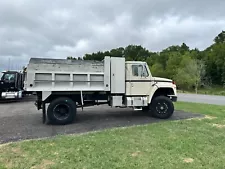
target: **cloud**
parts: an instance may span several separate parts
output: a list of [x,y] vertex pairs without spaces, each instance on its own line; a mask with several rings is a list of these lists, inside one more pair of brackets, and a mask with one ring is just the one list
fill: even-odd
[[219,0],[209,1],[197,0],[199,1],[169,0],[162,0],[154,1],[144,0],[134,1],[116,0],[112,1],[106,0],[90,0],[82,1],[64,0],[47,1],[41,0],[37,1],[19,0],[2,0],[0,3],[0,69],[6,69],[10,58],[12,64],[20,66],[26,65],[31,57],[41,57],[64,58],[68,56],[73,56],[77,57],[82,56],[86,53],[90,53],[102,50],[111,50],[109,49],[132,44],[140,44],[149,49],[154,51],[158,51],[171,45],[181,44],[183,42],[187,43],[191,48],[196,47],[200,49],[204,49],[212,43],[214,37],[224,29],[225,25],[225,13],[223,8],[225,1]]

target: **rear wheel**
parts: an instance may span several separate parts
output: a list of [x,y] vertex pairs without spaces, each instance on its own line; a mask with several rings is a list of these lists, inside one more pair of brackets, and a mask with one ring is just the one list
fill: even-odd
[[62,98],[58,98],[52,101],[48,107],[47,111],[47,115],[50,123],[54,124],[58,124],[62,125],[72,123],[76,115],[76,105],[74,101],[69,98],[65,97],[60,97]]
[[164,96],[159,96],[154,98],[153,98],[152,102],[150,106],[151,111],[150,112],[152,116],[158,118],[162,119],[166,119],[170,117],[171,117],[174,112],[174,107],[173,103],[168,97]]

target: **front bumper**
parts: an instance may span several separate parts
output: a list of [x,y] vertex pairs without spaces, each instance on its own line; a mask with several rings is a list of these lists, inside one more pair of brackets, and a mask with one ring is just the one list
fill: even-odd
[[2,92],[1,94],[1,98],[4,99],[17,99],[22,98],[22,91],[19,91],[15,92]]
[[174,95],[170,95],[169,97],[173,102],[177,102],[178,97]]

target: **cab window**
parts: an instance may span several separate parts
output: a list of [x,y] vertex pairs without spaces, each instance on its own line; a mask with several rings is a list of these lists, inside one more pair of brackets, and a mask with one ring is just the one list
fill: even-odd
[[132,65],[132,75],[135,76],[141,76],[142,66],[140,65]]
[[142,67],[144,67],[143,72],[143,76],[148,77],[149,75],[146,65],[144,66]]
[[143,77],[141,76],[147,77],[149,75],[147,70],[146,66],[142,65],[132,65],[132,75],[134,76],[138,76]]

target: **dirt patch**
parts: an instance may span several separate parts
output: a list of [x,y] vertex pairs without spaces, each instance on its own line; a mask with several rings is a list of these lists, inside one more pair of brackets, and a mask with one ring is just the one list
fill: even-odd
[[195,119],[200,120],[208,119],[211,120],[218,118],[217,117],[206,115],[203,117],[197,117],[186,119],[189,120],[197,120]]
[[59,155],[59,153],[57,152],[55,152],[54,155]]
[[50,168],[48,167],[55,164],[55,163],[49,160],[42,160],[41,164],[31,167],[31,169],[43,169]]
[[5,145],[6,144],[0,144],[0,148],[3,148]]
[[220,128],[225,128],[225,125],[221,124],[211,124],[215,127]]
[[13,162],[11,160],[7,161],[5,159],[4,163],[7,169],[8,168],[13,168]]
[[195,117],[187,119],[188,120],[201,120],[205,118],[203,117]]
[[185,158],[182,160],[186,163],[192,163],[194,160],[195,159],[189,158]]
[[210,120],[217,118],[217,117],[207,115],[203,118],[207,119],[211,119]]
[[0,148],[2,148],[12,143],[9,143],[11,142],[8,143],[0,144]]
[[22,156],[23,152],[19,147],[14,147],[11,149],[13,153],[17,154],[21,154]]
[[24,158],[24,160],[27,156],[26,152],[25,154],[24,151],[19,147],[5,147],[4,143],[3,145],[0,145],[0,148],[2,148],[0,152],[0,153],[3,152],[5,152],[2,154],[7,154],[6,158],[5,156],[0,157],[0,162],[6,166],[6,168],[12,168],[16,167],[13,165],[15,165],[15,161],[12,160],[15,158]]
[[139,151],[132,153],[131,156],[134,157],[138,156],[141,152]]

